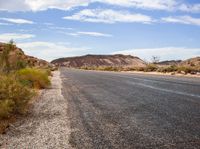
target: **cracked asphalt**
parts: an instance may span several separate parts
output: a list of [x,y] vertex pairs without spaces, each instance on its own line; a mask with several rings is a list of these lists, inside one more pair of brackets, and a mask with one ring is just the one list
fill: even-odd
[[190,78],[166,76],[135,74],[108,72],[87,71],[63,68],[61,71],[61,76],[63,83],[62,93],[68,104],[68,114],[70,123],[71,131],[69,138],[70,145],[75,148],[82,149],[126,149],[164,149],[200,149],[200,78]]

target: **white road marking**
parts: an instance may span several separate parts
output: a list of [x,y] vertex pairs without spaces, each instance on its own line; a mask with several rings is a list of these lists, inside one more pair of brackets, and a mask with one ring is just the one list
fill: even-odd
[[171,90],[162,88],[160,88],[153,86],[141,83],[131,82],[126,82],[130,84],[139,85],[145,87],[147,87],[153,89],[162,91],[166,92],[173,93],[181,95],[195,97],[200,98],[200,95],[187,93],[178,91]]

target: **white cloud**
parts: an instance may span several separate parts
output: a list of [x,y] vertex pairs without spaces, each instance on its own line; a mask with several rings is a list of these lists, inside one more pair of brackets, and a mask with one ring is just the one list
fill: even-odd
[[107,34],[98,32],[88,32],[78,31],[80,32],[70,33],[69,34],[69,35],[76,36],[84,35],[88,36],[101,37],[112,37],[112,35],[111,34]]
[[31,34],[24,34],[10,33],[3,33],[5,34],[0,34],[0,42],[7,42],[11,40],[11,39],[15,41],[21,40],[28,39],[35,37],[35,35]]
[[49,26],[49,29],[59,30],[63,31],[61,30],[72,30],[74,29],[69,27],[65,27],[53,26]]
[[83,35],[93,36],[98,37],[111,37],[112,35],[98,32],[77,32],[78,34]]
[[179,16],[171,17],[172,16],[163,18],[162,17],[162,21],[172,23],[179,23],[183,24],[196,25],[200,26],[200,18],[194,18],[190,16]]
[[0,1],[0,10],[17,11],[39,11],[46,10],[52,8],[64,10],[67,10],[77,6],[86,6],[92,1],[90,0],[18,0],[12,1],[14,0],[9,0],[3,1],[4,0]]
[[30,42],[18,43],[17,46],[21,48],[25,51],[26,54],[30,55],[43,59],[50,61],[57,58],[70,56],[74,56],[75,55],[71,54],[79,51],[83,52],[82,51],[88,50],[85,48],[71,48],[66,46],[68,45],[61,43],[46,42],[40,41],[36,41],[38,42]]
[[4,23],[0,22],[0,25],[5,26],[12,25],[8,23]]
[[3,1],[4,0],[0,1],[0,10],[15,11],[37,11],[46,10],[52,8],[64,10],[68,10],[74,7],[83,6],[87,6],[92,3],[96,2],[108,4],[112,5],[116,5],[124,7],[131,7],[143,9],[161,10],[165,10],[169,11],[174,10],[178,10],[190,12],[200,12],[199,6],[200,4],[196,4],[190,5],[177,0],[18,0],[12,1],[14,0],[9,0]]
[[155,21],[149,16],[141,14],[132,14],[128,12],[124,11],[116,11],[109,9],[85,9],[71,16],[67,16],[62,19],[73,20],[74,20],[86,22],[103,23],[110,23],[123,22],[130,23],[134,22],[141,23],[151,23]]
[[20,24],[34,24],[34,22],[29,20],[22,19],[10,18],[0,18],[0,20],[3,20],[11,23]]
[[140,49],[135,49],[125,50],[113,52],[113,54],[127,54],[134,55],[146,60],[150,61],[152,57],[153,56],[157,56],[161,58],[161,60],[175,60],[186,59],[194,57],[200,56],[200,48],[193,48],[175,47],[164,47],[164,48]]
[[97,1],[107,3],[109,4],[122,6],[129,7],[133,7],[145,9],[149,9],[166,10],[170,10],[174,9],[174,7],[178,4],[176,0],[105,0],[101,1],[103,0],[99,0]]
[[179,10],[186,12],[197,13],[199,13],[200,11],[200,4],[198,4],[190,5],[182,4],[179,6]]

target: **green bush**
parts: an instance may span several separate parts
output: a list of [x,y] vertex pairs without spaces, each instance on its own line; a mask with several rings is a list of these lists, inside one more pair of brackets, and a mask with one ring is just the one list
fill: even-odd
[[31,68],[24,68],[26,69],[22,69],[17,72],[17,76],[18,76],[20,82],[24,85],[31,87],[31,88],[42,89],[49,87],[50,83],[50,81],[48,77],[49,74],[50,73],[44,70],[37,69]]
[[34,95],[32,91],[28,88],[24,86],[19,82],[17,81],[16,77],[12,75],[8,75],[6,76],[1,74],[0,77],[0,119],[4,118],[8,118],[12,113],[23,113],[28,102],[32,97]]

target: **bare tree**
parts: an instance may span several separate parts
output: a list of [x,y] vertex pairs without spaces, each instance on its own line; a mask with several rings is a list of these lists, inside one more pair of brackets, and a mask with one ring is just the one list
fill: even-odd
[[156,56],[152,56],[152,63],[154,64],[159,63],[160,59],[160,57]]

